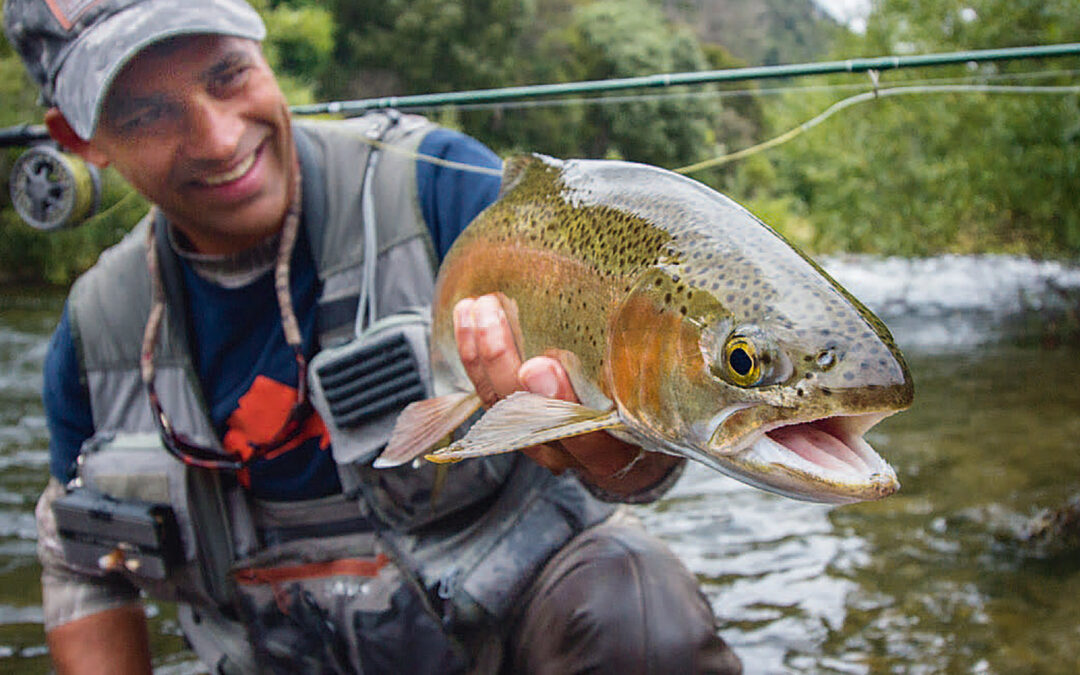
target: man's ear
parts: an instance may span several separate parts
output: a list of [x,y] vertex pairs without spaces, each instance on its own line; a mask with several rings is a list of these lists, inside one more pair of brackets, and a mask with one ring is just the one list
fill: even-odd
[[72,128],[59,109],[53,107],[46,111],[44,119],[45,125],[51,137],[64,148],[99,168],[105,168],[109,163],[108,158],[94,146],[91,141],[82,139]]

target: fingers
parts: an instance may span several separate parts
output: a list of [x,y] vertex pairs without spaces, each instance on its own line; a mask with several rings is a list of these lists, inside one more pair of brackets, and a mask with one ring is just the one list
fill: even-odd
[[475,299],[467,298],[462,300],[456,305],[453,313],[454,331],[461,359],[466,371],[484,404],[488,406],[522,388],[517,374],[521,364],[510,325],[501,305],[496,297],[488,295]]
[[[535,357],[523,363],[517,349],[510,320],[498,298],[492,294],[476,298],[467,298],[458,302],[453,311],[454,333],[462,363],[483,403],[489,407],[516,391],[525,390],[541,395],[574,402],[578,401],[566,371],[558,360],[548,357]],[[616,472],[635,458],[638,449],[603,432],[595,432],[578,437],[564,439],[559,443],[534,446],[523,451],[536,462],[556,473],[572,468],[603,476]]]
[[524,389],[534,393],[553,398],[574,402],[578,401],[565,370],[557,360],[549,357],[536,357],[523,363],[518,370],[518,378]]
[[[517,373],[523,387],[530,392],[553,398],[577,402],[577,398],[564,368],[554,359],[546,357],[537,357],[524,362]],[[554,445],[539,445],[522,451],[539,464],[558,474],[570,468],[583,469],[581,463],[560,444]]]
[[[544,446],[545,450],[529,455],[539,463],[557,473],[567,468],[585,469],[594,474],[609,475],[624,467],[637,456],[638,448],[615,438],[604,432],[594,432],[585,435],[563,439],[557,446]],[[546,357],[537,357],[525,362],[519,370],[519,378],[525,389],[537,394],[574,402],[578,400],[565,369],[557,360]]]

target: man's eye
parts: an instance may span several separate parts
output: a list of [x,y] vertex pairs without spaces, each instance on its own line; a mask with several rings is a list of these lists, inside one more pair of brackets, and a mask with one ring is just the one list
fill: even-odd
[[234,91],[243,85],[246,80],[248,69],[246,66],[236,66],[223,71],[216,74],[211,83],[212,90],[219,95],[225,95]]
[[131,132],[143,129],[161,120],[164,115],[164,111],[160,108],[155,107],[142,110],[123,121],[120,126],[123,131],[127,132]]

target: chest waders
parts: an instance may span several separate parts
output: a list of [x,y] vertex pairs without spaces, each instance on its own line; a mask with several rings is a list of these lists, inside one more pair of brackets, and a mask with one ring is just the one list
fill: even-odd
[[[144,254],[149,228],[153,227],[168,301],[155,356],[156,390],[178,429],[194,442],[220,450],[190,353],[178,261],[168,244],[163,223],[143,222],[74,285],[68,307],[96,432],[80,456],[80,481],[120,502],[169,505],[175,518],[180,550],[164,579],[126,568],[108,572],[124,576],[151,597],[181,602],[180,619],[186,636],[207,666],[225,672],[448,672],[466,670],[478,643],[491,643],[544,563],[576,534],[608,517],[613,508],[595,499],[571,476],[556,477],[515,453],[441,467],[372,470],[370,448],[381,446],[390,431],[381,425],[345,431],[328,422],[344,493],[338,496],[297,502],[264,502],[252,499],[231,476],[182,464],[163,451],[138,370],[141,339],[151,302]],[[319,343],[325,349],[347,349],[354,339],[362,288],[370,288],[376,310],[367,319],[391,323],[432,301],[435,257],[419,205],[413,159],[391,151],[381,151],[377,165],[369,160],[371,134],[412,151],[433,126],[418,118],[379,114],[347,122],[295,123],[294,129],[304,183],[303,220],[321,285],[317,315]],[[364,257],[373,250],[363,233],[373,216],[376,257],[365,273]],[[98,566],[86,565],[85,574],[105,574]]]

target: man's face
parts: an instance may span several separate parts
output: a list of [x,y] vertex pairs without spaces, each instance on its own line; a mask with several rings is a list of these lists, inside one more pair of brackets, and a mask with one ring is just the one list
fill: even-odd
[[251,246],[280,228],[291,194],[294,166],[292,139],[287,104],[257,42],[233,37],[206,35],[177,38],[151,47],[137,55],[115,79],[107,96],[98,127],[88,145],[100,164],[110,163],[141,193],[160,207],[173,225],[182,231],[201,253],[232,253]]

